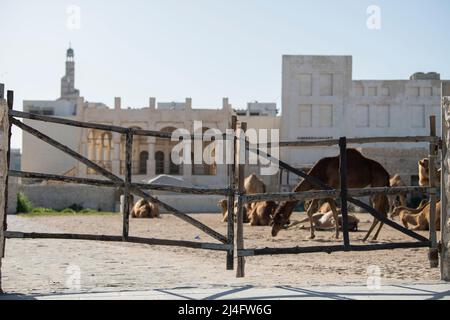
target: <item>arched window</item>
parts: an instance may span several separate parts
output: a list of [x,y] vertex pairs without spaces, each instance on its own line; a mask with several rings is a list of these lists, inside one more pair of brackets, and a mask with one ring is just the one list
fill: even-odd
[[155,174],[164,174],[164,153],[161,151],[157,151],[155,154]]
[[143,174],[143,175],[147,174],[147,163],[149,156],[148,152],[146,151],[142,151],[139,156],[139,174]]

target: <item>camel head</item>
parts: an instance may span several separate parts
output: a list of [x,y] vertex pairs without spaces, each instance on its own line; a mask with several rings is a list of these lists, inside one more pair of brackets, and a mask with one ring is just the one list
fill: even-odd
[[426,158],[421,160],[418,163],[419,168],[419,172],[424,176],[427,177],[429,177],[429,159]]
[[289,220],[291,214],[296,204],[291,202],[283,202],[277,207],[273,216],[272,226],[272,230],[271,233],[273,237],[276,237],[281,229],[286,225]]

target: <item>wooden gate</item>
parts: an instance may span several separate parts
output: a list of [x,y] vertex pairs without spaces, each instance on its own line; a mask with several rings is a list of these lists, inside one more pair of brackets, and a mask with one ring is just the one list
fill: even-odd
[[[22,112],[13,110],[13,91],[8,91],[7,102],[3,98],[3,89],[0,93],[0,110],[5,116],[3,120],[6,127],[3,132],[7,149],[7,161],[9,165],[9,152],[11,136],[11,127],[14,125],[32,135],[76,159],[106,178],[106,180],[84,178],[34,172],[7,170],[8,174],[1,174],[6,177],[11,176],[25,178],[31,178],[105,187],[112,188],[117,188],[123,191],[124,197],[122,229],[122,235],[104,235],[57,233],[30,233],[11,231],[7,229],[6,200],[4,202],[4,209],[0,218],[3,223],[3,228],[0,228],[0,291],[1,289],[1,260],[4,256],[5,239],[22,238],[91,240],[102,241],[125,242],[153,245],[178,246],[191,248],[223,251],[227,253],[226,268],[232,271],[234,262],[234,223],[233,215],[228,215],[227,234],[223,235],[208,226],[153,196],[149,191],[157,190],[200,195],[222,195],[228,198],[228,208],[229,212],[233,211],[235,188],[234,172],[236,167],[232,164],[228,165],[229,184],[227,188],[193,188],[165,185],[160,185],[136,183],[132,182],[132,152],[133,136],[157,137],[163,139],[171,139],[171,133],[83,122]],[[82,128],[94,129],[115,132],[125,136],[125,170],[124,179],[116,175],[63,144],[18,120],[17,118],[27,119]],[[135,237],[129,234],[129,216],[132,194],[158,205],[165,209],[170,213],[204,232],[215,239],[217,243]],[[230,144],[234,146],[236,142],[234,135],[225,135],[225,139],[231,139]],[[234,117],[231,124],[232,129],[236,129],[236,118]],[[3,198],[7,200],[7,179]],[[191,139],[199,139],[195,135],[191,135]]]

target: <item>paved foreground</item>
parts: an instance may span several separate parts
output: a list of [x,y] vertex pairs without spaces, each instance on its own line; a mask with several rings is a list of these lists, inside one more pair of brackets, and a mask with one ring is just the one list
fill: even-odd
[[290,299],[301,300],[305,299],[312,300],[406,300],[450,300],[450,283],[434,283],[433,284],[395,285],[382,286],[378,289],[370,289],[366,286],[316,286],[312,287],[278,286],[270,288],[254,287],[250,285],[244,286],[205,289],[191,288],[157,289],[146,291],[126,291],[93,293],[71,294],[37,295],[19,295],[13,294],[0,296],[0,300],[20,299],[27,300],[33,299],[44,300],[145,300],[223,300],[243,299],[258,300],[264,299],[275,300],[283,300]]

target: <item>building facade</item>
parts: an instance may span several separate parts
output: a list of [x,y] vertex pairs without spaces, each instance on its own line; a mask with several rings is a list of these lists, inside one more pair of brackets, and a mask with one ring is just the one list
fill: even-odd
[[[343,137],[402,136],[412,136],[429,135],[429,116],[434,115],[438,117],[437,125],[440,126],[440,111],[441,81],[438,73],[416,73],[408,80],[352,80],[352,56],[301,56],[283,56],[282,77],[282,112],[280,124],[281,140],[286,141],[327,139]],[[415,183],[417,172],[417,160],[427,155],[428,145],[415,143],[379,143],[368,145],[356,145],[363,153],[381,162],[391,174],[399,173],[409,183]],[[338,147],[320,147],[318,148],[291,148],[280,151],[284,160],[297,167],[309,167],[322,157],[338,154]]]

